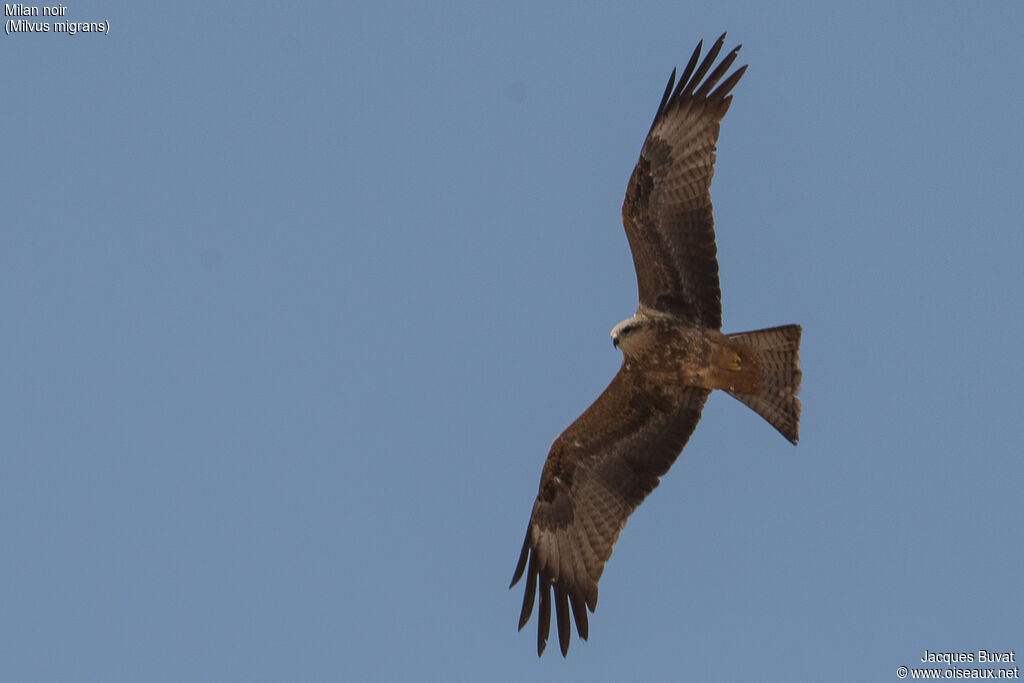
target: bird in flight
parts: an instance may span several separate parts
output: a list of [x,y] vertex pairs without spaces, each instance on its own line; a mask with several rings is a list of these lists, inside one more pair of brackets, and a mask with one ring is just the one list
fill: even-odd
[[554,609],[562,655],[568,654],[572,614],[580,639],[588,638],[588,614],[596,608],[599,578],[627,519],[674,463],[694,430],[710,392],[719,388],[753,409],[794,444],[798,441],[800,373],[799,363],[800,325],[791,325],[734,334],[722,334],[721,301],[710,191],[720,124],[732,101],[730,93],[745,72],[745,65],[723,79],[738,55],[739,45],[712,68],[726,39],[723,33],[702,61],[700,42],[679,79],[673,71],[627,187],[621,213],[638,280],[639,305],[634,316],[616,325],[611,333],[613,344],[624,353],[620,370],[597,400],[554,441],[545,463],[524,542],[510,587],[526,576],[519,630],[528,622],[539,594],[538,656],[545,650]]

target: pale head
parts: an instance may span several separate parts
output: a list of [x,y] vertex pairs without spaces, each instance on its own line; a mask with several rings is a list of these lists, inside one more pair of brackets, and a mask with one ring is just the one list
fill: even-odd
[[614,347],[621,349],[625,354],[632,346],[631,342],[635,340],[643,327],[646,320],[634,314],[634,316],[621,322],[614,327],[610,334]]

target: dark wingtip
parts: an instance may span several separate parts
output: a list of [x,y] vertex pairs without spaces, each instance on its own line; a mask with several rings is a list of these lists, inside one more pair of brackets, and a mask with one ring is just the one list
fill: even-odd
[[685,95],[692,96],[696,88],[711,68],[718,56],[722,48],[724,41],[724,34],[712,46],[685,86],[679,92]]
[[529,547],[523,542],[522,548],[522,552],[519,553],[519,560],[515,566],[515,570],[512,574],[512,582],[509,586],[509,590],[512,590],[512,587],[519,583],[519,580],[522,579],[522,573],[526,566],[526,556],[529,555]]
[[732,89],[736,85],[747,69],[749,65],[743,65],[734,72],[720,85],[709,95],[710,99],[724,98]]
[[538,657],[542,655],[546,647],[550,627],[551,613],[551,585],[544,581],[540,595],[537,648]]
[[529,548],[528,544],[529,536],[529,530],[525,541],[511,581],[508,588],[511,589],[521,578],[525,570],[529,553]]
[[585,600],[577,594],[570,595],[570,596],[570,603],[578,634],[583,641],[588,640],[589,630]]
[[673,68],[660,104],[658,108],[659,112],[665,107],[669,100],[674,88],[677,72],[675,68]]
[[571,635],[571,626],[569,622],[569,599],[565,590],[557,586],[554,587],[557,627],[560,647],[563,657],[566,657],[569,647]]
[[700,40],[690,58],[684,70],[672,95],[673,98],[676,97],[689,81],[698,63],[703,45],[703,40]]
[[705,82],[704,78],[711,69],[721,51],[727,34],[723,33],[714,43],[701,61],[701,54],[704,40],[699,41],[686,66],[678,78],[674,68],[648,134],[671,107],[673,103],[687,97],[704,98],[715,100],[726,100],[729,92],[735,85],[746,69],[745,65],[732,74],[709,95],[708,93],[726,73],[736,58],[743,45],[738,45],[722,60]]
[[534,604],[537,585],[538,574],[535,570],[535,558],[531,553],[530,564],[524,594],[523,603],[519,620],[518,631],[522,629],[528,621],[532,613]]
[[676,69],[673,68],[660,104],[657,110],[649,131],[650,132],[659,119],[671,99],[675,83],[676,75]]

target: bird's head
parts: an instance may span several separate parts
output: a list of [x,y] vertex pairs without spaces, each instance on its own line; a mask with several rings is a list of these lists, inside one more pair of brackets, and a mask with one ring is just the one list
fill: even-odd
[[625,354],[630,346],[630,342],[641,328],[641,322],[636,316],[618,323],[611,332],[611,337],[614,347],[621,349]]

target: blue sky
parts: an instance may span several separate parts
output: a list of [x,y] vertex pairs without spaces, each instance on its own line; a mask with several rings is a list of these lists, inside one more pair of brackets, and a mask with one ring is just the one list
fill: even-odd
[[[68,5],[67,20],[109,20],[110,35],[3,35],[4,209],[0,237],[0,525],[2,529],[0,679],[21,681],[890,680],[928,651],[1024,650],[1023,484],[1022,237],[1024,14],[1021,3],[393,3],[97,3]],[[549,444],[604,388],[621,362],[607,332],[636,308],[636,283],[619,213],[626,183],[671,69],[726,29],[748,67],[721,132],[714,195],[726,332],[799,321],[804,327],[801,443],[795,448],[728,395],[714,395],[685,453],[627,525],[604,574],[589,642],[536,659],[534,623],[516,633],[522,587],[507,591]]]

